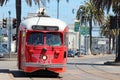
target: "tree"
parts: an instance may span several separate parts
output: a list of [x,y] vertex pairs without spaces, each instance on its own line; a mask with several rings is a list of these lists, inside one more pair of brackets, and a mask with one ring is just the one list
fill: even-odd
[[101,32],[100,34],[108,38],[109,38],[109,53],[111,53],[111,48],[110,50],[111,44],[111,39],[114,39],[112,41],[112,45],[113,45],[112,49],[113,51],[115,47],[114,40],[115,42],[116,30],[110,30],[109,26],[110,28],[110,15],[108,15],[105,19],[103,24],[100,28]]
[[[120,0],[90,0],[94,2],[92,3],[94,3],[96,8],[101,9],[99,8],[106,9],[107,9],[107,12],[109,12],[111,7],[112,7],[114,13],[118,16],[120,16]],[[120,62],[120,45],[119,47],[120,43],[120,33],[118,36],[118,45],[117,43],[118,50],[117,48],[118,55],[116,52],[117,55],[115,61],[116,62]]]
[[[79,20],[80,18],[80,16],[82,16],[82,20],[81,18],[80,22],[83,23],[85,22],[85,18],[87,18],[87,22],[89,22],[90,30],[89,29],[90,39],[90,50],[92,54],[92,29],[93,23],[92,23],[93,21],[95,25],[96,24],[98,23],[100,26],[103,22],[104,18],[104,13],[102,9],[100,9],[98,10],[92,2],[92,1],[88,2],[84,2],[86,3],[78,8],[80,9],[78,9],[76,18]],[[82,15],[80,15],[80,10],[82,13]]]

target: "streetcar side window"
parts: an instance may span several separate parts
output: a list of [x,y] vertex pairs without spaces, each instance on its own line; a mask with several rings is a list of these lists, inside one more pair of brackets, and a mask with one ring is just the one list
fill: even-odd
[[47,33],[46,36],[46,44],[50,46],[61,46],[62,44],[61,38],[60,34],[56,33],[58,34],[52,33]]
[[30,33],[28,37],[28,44],[35,45],[43,45],[44,43],[44,34],[39,32],[33,32],[35,33]]

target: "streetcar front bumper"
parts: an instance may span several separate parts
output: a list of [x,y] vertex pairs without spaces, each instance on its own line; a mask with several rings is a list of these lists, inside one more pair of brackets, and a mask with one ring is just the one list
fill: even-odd
[[39,63],[33,63],[27,62],[29,63],[25,63],[24,66],[29,67],[33,67],[46,68],[62,68],[66,66],[66,64],[49,64],[41,63],[43,64]]

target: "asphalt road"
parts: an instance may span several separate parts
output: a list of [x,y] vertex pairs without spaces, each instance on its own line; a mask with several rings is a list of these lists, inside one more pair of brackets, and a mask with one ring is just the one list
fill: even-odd
[[[67,71],[63,73],[59,74],[59,76],[53,75],[49,75],[54,73],[49,72],[37,72],[33,75],[27,75],[24,73],[20,71],[18,71],[17,67],[17,63],[16,58],[12,58],[10,59],[8,58],[4,59],[0,59],[0,80],[120,80],[120,66],[108,65],[104,65],[104,62],[110,61],[114,61],[115,57],[116,56],[109,54],[111,55],[98,55],[96,56],[86,55],[82,57],[80,57],[68,58],[67,69]],[[42,73],[46,73],[46,75],[37,75],[40,74],[44,74]]]

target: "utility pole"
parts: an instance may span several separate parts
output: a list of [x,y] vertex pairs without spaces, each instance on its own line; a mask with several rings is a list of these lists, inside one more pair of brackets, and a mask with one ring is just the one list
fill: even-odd
[[57,17],[59,20],[59,4],[60,0],[57,0]]
[[[80,55],[81,49],[80,51],[81,47],[81,33],[80,32],[82,23],[80,22],[79,31],[79,50],[78,57],[80,57]],[[82,16],[82,10],[80,10],[79,14],[80,12],[80,20],[81,22]]]
[[8,28],[8,34],[9,32],[8,36],[9,44],[9,50],[8,48],[9,53],[9,57],[10,59],[11,51],[11,19],[10,14],[11,16],[11,11],[8,11],[9,16],[9,20],[8,23],[9,21]]
[[87,54],[87,16],[85,14],[85,54]]

